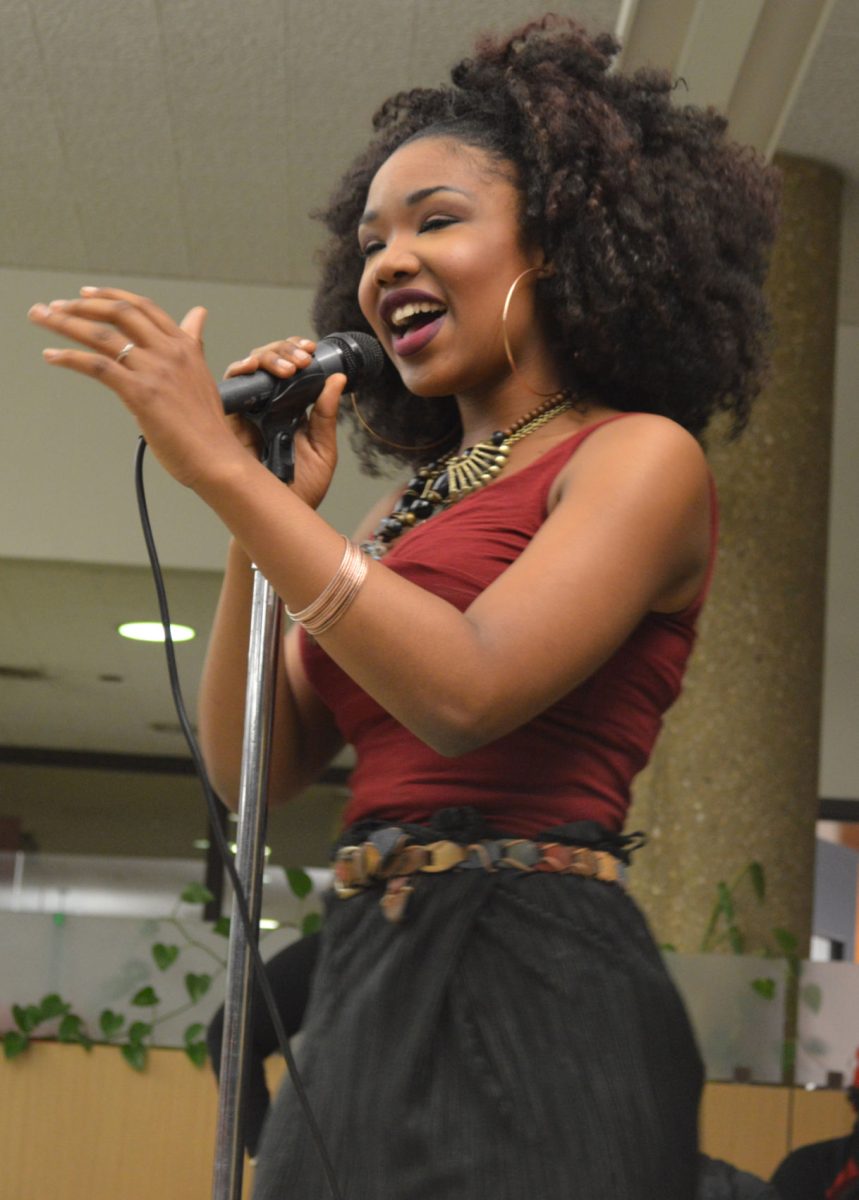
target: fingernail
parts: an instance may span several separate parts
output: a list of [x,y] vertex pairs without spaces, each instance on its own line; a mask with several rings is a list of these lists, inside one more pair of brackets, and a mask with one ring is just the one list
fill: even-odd
[[54,349],[44,349],[41,354],[46,361],[52,361],[60,356],[61,351]]
[[47,306],[42,303],[35,303],[28,311],[28,316],[30,317],[47,315],[49,311]]
[[305,339],[301,339],[298,343],[299,346],[306,347],[310,347],[314,344],[311,340]]
[[288,369],[295,370],[295,364],[288,360],[278,357],[275,361],[275,365],[278,369],[283,370]]
[[304,363],[309,363],[312,357],[306,351],[299,349],[295,349],[294,354],[295,358]]
[[53,300],[48,305],[49,309],[54,311],[63,309],[67,307],[68,302],[64,300]]
[[87,285],[80,288],[80,293],[83,295],[91,294],[96,292],[100,290],[97,286]]

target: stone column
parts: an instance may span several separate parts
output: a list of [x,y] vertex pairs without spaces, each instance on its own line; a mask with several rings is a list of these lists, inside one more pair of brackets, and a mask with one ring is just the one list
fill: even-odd
[[783,174],[783,216],[768,283],[776,328],[771,379],[740,442],[726,445],[714,432],[708,452],[719,488],[722,529],[716,575],[684,694],[670,713],[651,765],[638,780],[628,829],[645,828],[652,838],[630,873],[631,890],[648,914],[658,940],[685,951],[697,951],[720,880],[730,880],[753,859],[764,864],[767,890],[766,904],[759,908],[750,890],[743,894],[739,924],[748,934],[752,952],[776,925],[794,932],[805,955],[810,927],[817,790],[831,421],[839,246],[841,178],[835,170],[805,159],[778,158]]

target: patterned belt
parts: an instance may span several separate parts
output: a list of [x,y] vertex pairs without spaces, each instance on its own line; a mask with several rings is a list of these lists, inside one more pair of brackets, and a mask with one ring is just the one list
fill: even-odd
[[391,827],[378,830],[361,844],[342,846],[333,859],[334,891],[342,899],[351,898],[380,883],[386,884],[380,904],[386,917],[393,922],[403,921],[408,900],[414,889],[408,878],[416,874],[436,874],[454,870],[481,869],[492,872],[508,868],[528,873],[537,872],[580,876],[610,883],[620,882],[620,863],[614,855],[606,851],[554,842],[536,842],[525,839],[489,839],[467,845],[451,841],[438,841],[425,844],[415,843],[402,829]]

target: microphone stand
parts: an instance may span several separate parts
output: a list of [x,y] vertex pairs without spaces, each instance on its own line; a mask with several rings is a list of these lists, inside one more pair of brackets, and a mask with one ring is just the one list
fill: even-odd
[[[266,812],[277,658],[281,624],[281,605],[272,587],[255,565],[249,643],[235,866],[251,919],[251,934],[257,941],[265,857]],[[244,1115],[253,994],[251,950],[234,897],[230,930],[212,1200],[241,1200],[244,1162]],[[304,415],[290,418],[286,428],[270,428],[264,416],[246,415],[263,433],[263,464],[286,484],[294,478],[293,436]]]

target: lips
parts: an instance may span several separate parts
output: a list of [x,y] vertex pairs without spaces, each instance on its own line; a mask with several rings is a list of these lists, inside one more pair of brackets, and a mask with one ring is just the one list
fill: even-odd
[[411,329],[407,329],[401,333],[392,331],[392,341],[394,352],[400,357],[406,357],[416,354],[426,346],[435,337],[444,321],[446,314],[442,312],[437,318],[427,323]]
[[[408,288],[395,290],[384,297],[379,306],[379,315],[389,331],[394,352],[401,357],[407,357],[421,351],[438,333],[447,311],[443,301],[430,293],[419,289]],[[418,323],[395,325],[392,318],[406,308],[415,309],[409,316],[418,318]],[[423,314],[420,310],[422,306],[436,306],[444,310],[435,315],[425,309]]]
[[408,304],[430,303],[444,306],[444,302],[438,297],[419,289],[406,288],[396,290],[386,295],[379,304],[379,313],[381,320],[390,327],[390,321],[393,314],[397,309]]

